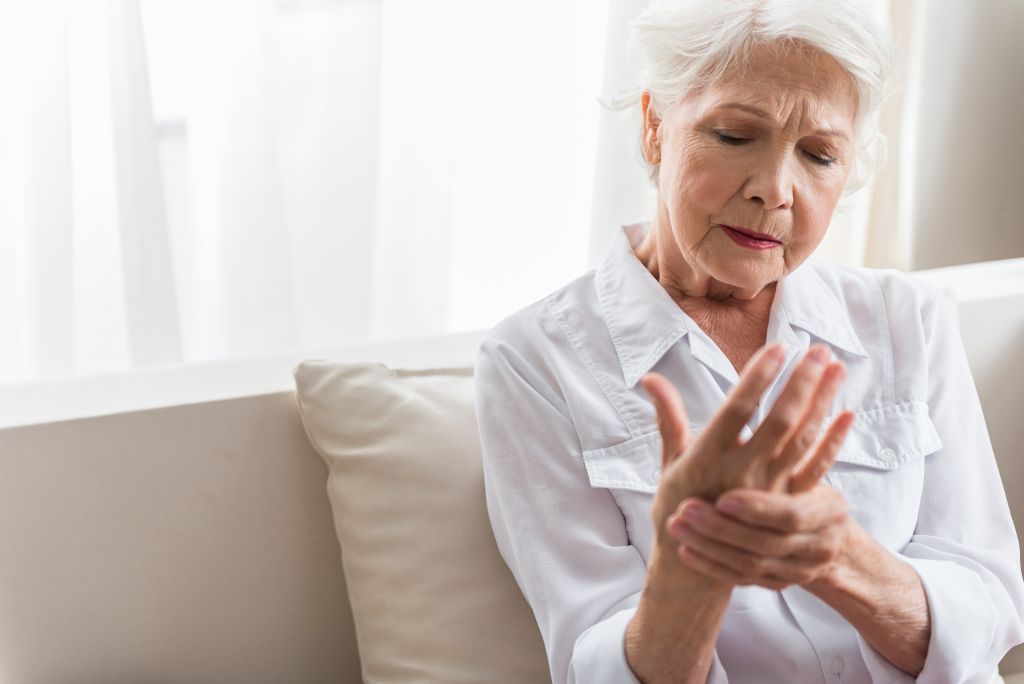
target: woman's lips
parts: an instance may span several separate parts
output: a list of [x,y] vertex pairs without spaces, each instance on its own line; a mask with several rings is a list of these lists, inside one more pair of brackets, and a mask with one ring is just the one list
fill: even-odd
[[763,250],[771,249],[781,245],[781,242],[762,234],[722,225],[721,227],[728,237],[741,246],[752,249]]

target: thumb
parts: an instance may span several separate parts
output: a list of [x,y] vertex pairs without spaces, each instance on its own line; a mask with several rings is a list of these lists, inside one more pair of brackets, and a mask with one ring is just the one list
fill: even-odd
[[657,422],[663,445],[662,456],[662,468],[664,469],[679,457],[689,444],[690,436],[687,416],[681,395],[670,381],[658,373],[648,373],[639,381],[652,399],[657,413]]

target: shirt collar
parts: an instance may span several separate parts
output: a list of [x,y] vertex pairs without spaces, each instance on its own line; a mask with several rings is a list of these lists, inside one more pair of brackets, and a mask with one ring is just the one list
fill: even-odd
[[802,329],[819,340],[850,355],[865,358],[869,356],[855,330],[850,318],[850,310],[840,297],[840,288],[826,276],[830,270],[837,268],[825,260],[812,256],[778,282],[776,293],[777,309],[791,326]]
[[689,319],[635,255],[631,245],[630,236],[638,243],[648,227],[642,223],[622,227],[616,233],[595,275],[597,297],[628,387],[633,387],[645,373],[649,371],[672,345],[689,331]]
[[[597,297],[628,388],[632,387],[657,363],[670,347],[690,332],[695,324],[633,253],[632,243],[638,244],[650,227],[646,222],[621,227],[616,233],[595,275]],[[799,328],[833,347],[858,357],[867,357],[864,347],[853,331],[846,308],[817,271],[818,262],[809,260],[779,282],[771,316],[784,316],[783,323]]]

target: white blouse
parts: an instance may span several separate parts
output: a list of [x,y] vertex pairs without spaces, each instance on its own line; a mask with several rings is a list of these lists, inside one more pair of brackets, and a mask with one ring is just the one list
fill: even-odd
[[[476,366],[477,410],[483,450],[487,505],[498,547],[533,610],[546,647],[553,683],[636,684],[625,658],[624,635],[643,589],[653,536],[651,509],[660,474],[660,441],[653,405],[638,381],[648,370],[662,373],[680,389],[695,433],[706,424],[739,377],[719,347],[681,310],[632,252],[650,226],[640,223],[618,231],[601,266],[500,322],[483,341]],[[1024,639],[1024,592],[1017,539],[976,392],[951,308],[937,291],[898,271],[843,268],[813,257],[778,283],[767,338],[787,343],[787,364],[743,434],[748,438],[783,387],[790,370],[812,342],[825,342],[848,369],[832,411],[856,410],[856,422],[826,482],[848,499],[852,516],[879,542],[918,571],[926,593],[933,631],[920,682],[988,682],[1003,654]],[[735,588],[718,638],[709,683],[894,682],[914,681],[876,653],[838,613],[797,585],[779,592],[757,587]]]

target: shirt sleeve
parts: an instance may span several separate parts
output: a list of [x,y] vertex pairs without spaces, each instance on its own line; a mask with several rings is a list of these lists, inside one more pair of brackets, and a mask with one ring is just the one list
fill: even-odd
[[[981,408],[953,311],[944,296],[937,295],[923,315],[927,360],[929,413],[943,444],[941,450],[927,456],[922,497],[915,532],[900,556],[918,572],[927,597],[931,623],[931,634],[926,661],[917,681],[926,684],[965,682],[987,684],[1008,649],[1024,640],[1024,582],[1021,575],[1018,542]],[[860,638],[861,652],[876,682],[891,676],[892,667]]]
[[[640,553],[628,540],[623,514],[607,489],[590,485],[575,424],[554,383],[507,344],[490,337],[483,342],[476,364],[476,408],[482,446],[487,507],[498,548],[534,613],[544,641],[553,684],[639,684],[625,657],[625,631],[635,612],[646,577],[646,568]],[[728,681],[716,655],[709,682],[724,684]]]

